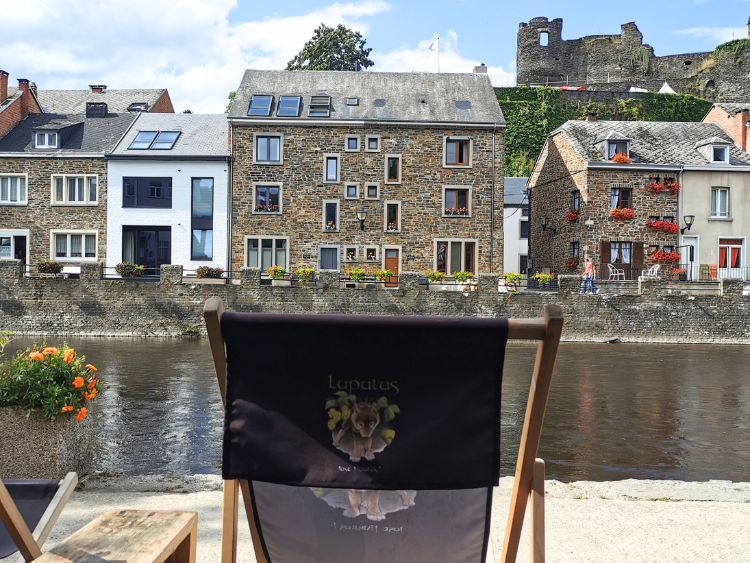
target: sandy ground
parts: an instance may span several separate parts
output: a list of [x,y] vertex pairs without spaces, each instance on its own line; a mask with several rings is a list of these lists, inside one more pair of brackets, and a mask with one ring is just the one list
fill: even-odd
[[[578,482],[567,484],[548,480],[546,490],[546,554],[548,562],[719,562],[723,563],[750,562],[750,484],[713,481],[697,483],[672,481],[627,480],[615,482]],[[102,512],[124,508],[197,511],[199,515],[198,563],[219,562],[220,534],[221,482],[216,476],[196,476],[176,479],[159,477],[118,478],[98,476],[84,481],[82,489],[74,493],[46,544],[49,548]],[[498,558],[504,532],[512,479],[503,477],[494,497],[491,540]],[[238,563],[254,562],[247,526],[240,525]],[[529,561],[528,537],[524,534],[518,561]]]

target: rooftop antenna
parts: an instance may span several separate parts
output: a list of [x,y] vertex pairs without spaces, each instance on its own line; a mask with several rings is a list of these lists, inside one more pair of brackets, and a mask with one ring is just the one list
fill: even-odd
[[436,37],[430,45],[429,48],[430,51],[436,51],[437,53],[437,72],[440,73],[440,69],[439,48],[439,39],[440,41],[439,35],[436,35]]

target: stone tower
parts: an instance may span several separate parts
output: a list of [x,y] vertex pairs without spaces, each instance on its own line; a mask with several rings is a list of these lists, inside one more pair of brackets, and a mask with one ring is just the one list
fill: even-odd
[[563,20],[559,17],[550,21],[545,17],[532,18],[528,23],[524,22],[520,23],[517,39],[517,81],[519,85],[538,81],[540,77],[547,77],[550,82],[561,82],[565,80],[561,69]]

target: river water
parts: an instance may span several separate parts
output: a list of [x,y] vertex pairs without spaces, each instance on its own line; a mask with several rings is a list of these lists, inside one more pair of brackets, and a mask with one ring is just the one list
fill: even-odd
[[[547,477],[564,481],[587,480],[654,479],[750,481],[750,348],[742,346],[562,343],[546,415],[540,451],[547,464]],[[128,475],[220,473],[222,408],[206,339],[75,339],[69,343],[98,367],[106,386],[95,402],[96,416],[101,420],[100,470]],[[512,475],[535,347],[527,345],[508,345],[503,383],[502,426],[502,475]],[[19,347],[31,342],[21,338],[5,350],[10,355]]]

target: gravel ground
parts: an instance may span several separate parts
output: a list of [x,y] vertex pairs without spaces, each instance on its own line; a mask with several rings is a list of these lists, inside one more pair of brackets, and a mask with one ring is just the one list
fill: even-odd
[[[548,562],[746,562],[750,562],[750,484],[721,481],[698,482],[627,480],[614,482],[586,482],[562,483],[549,480],[546,485],[546,556]],[[74,493],[46,544],[49,548],[102,512],[124,508],[186,510],[199,512],[198,563],[219,562],[220,535],[221,481],[215,476],[170,477],[150,476],[124,478],[98,475],[83,481],[81,490]],[[512,483],[512,478],[502,478],[494,496],[491,541],[499,558]],[[240,525],[238,548],[238,563],[254,562],[247,526]],[[527,562],[529,540],[524,533],[518,560]]]

